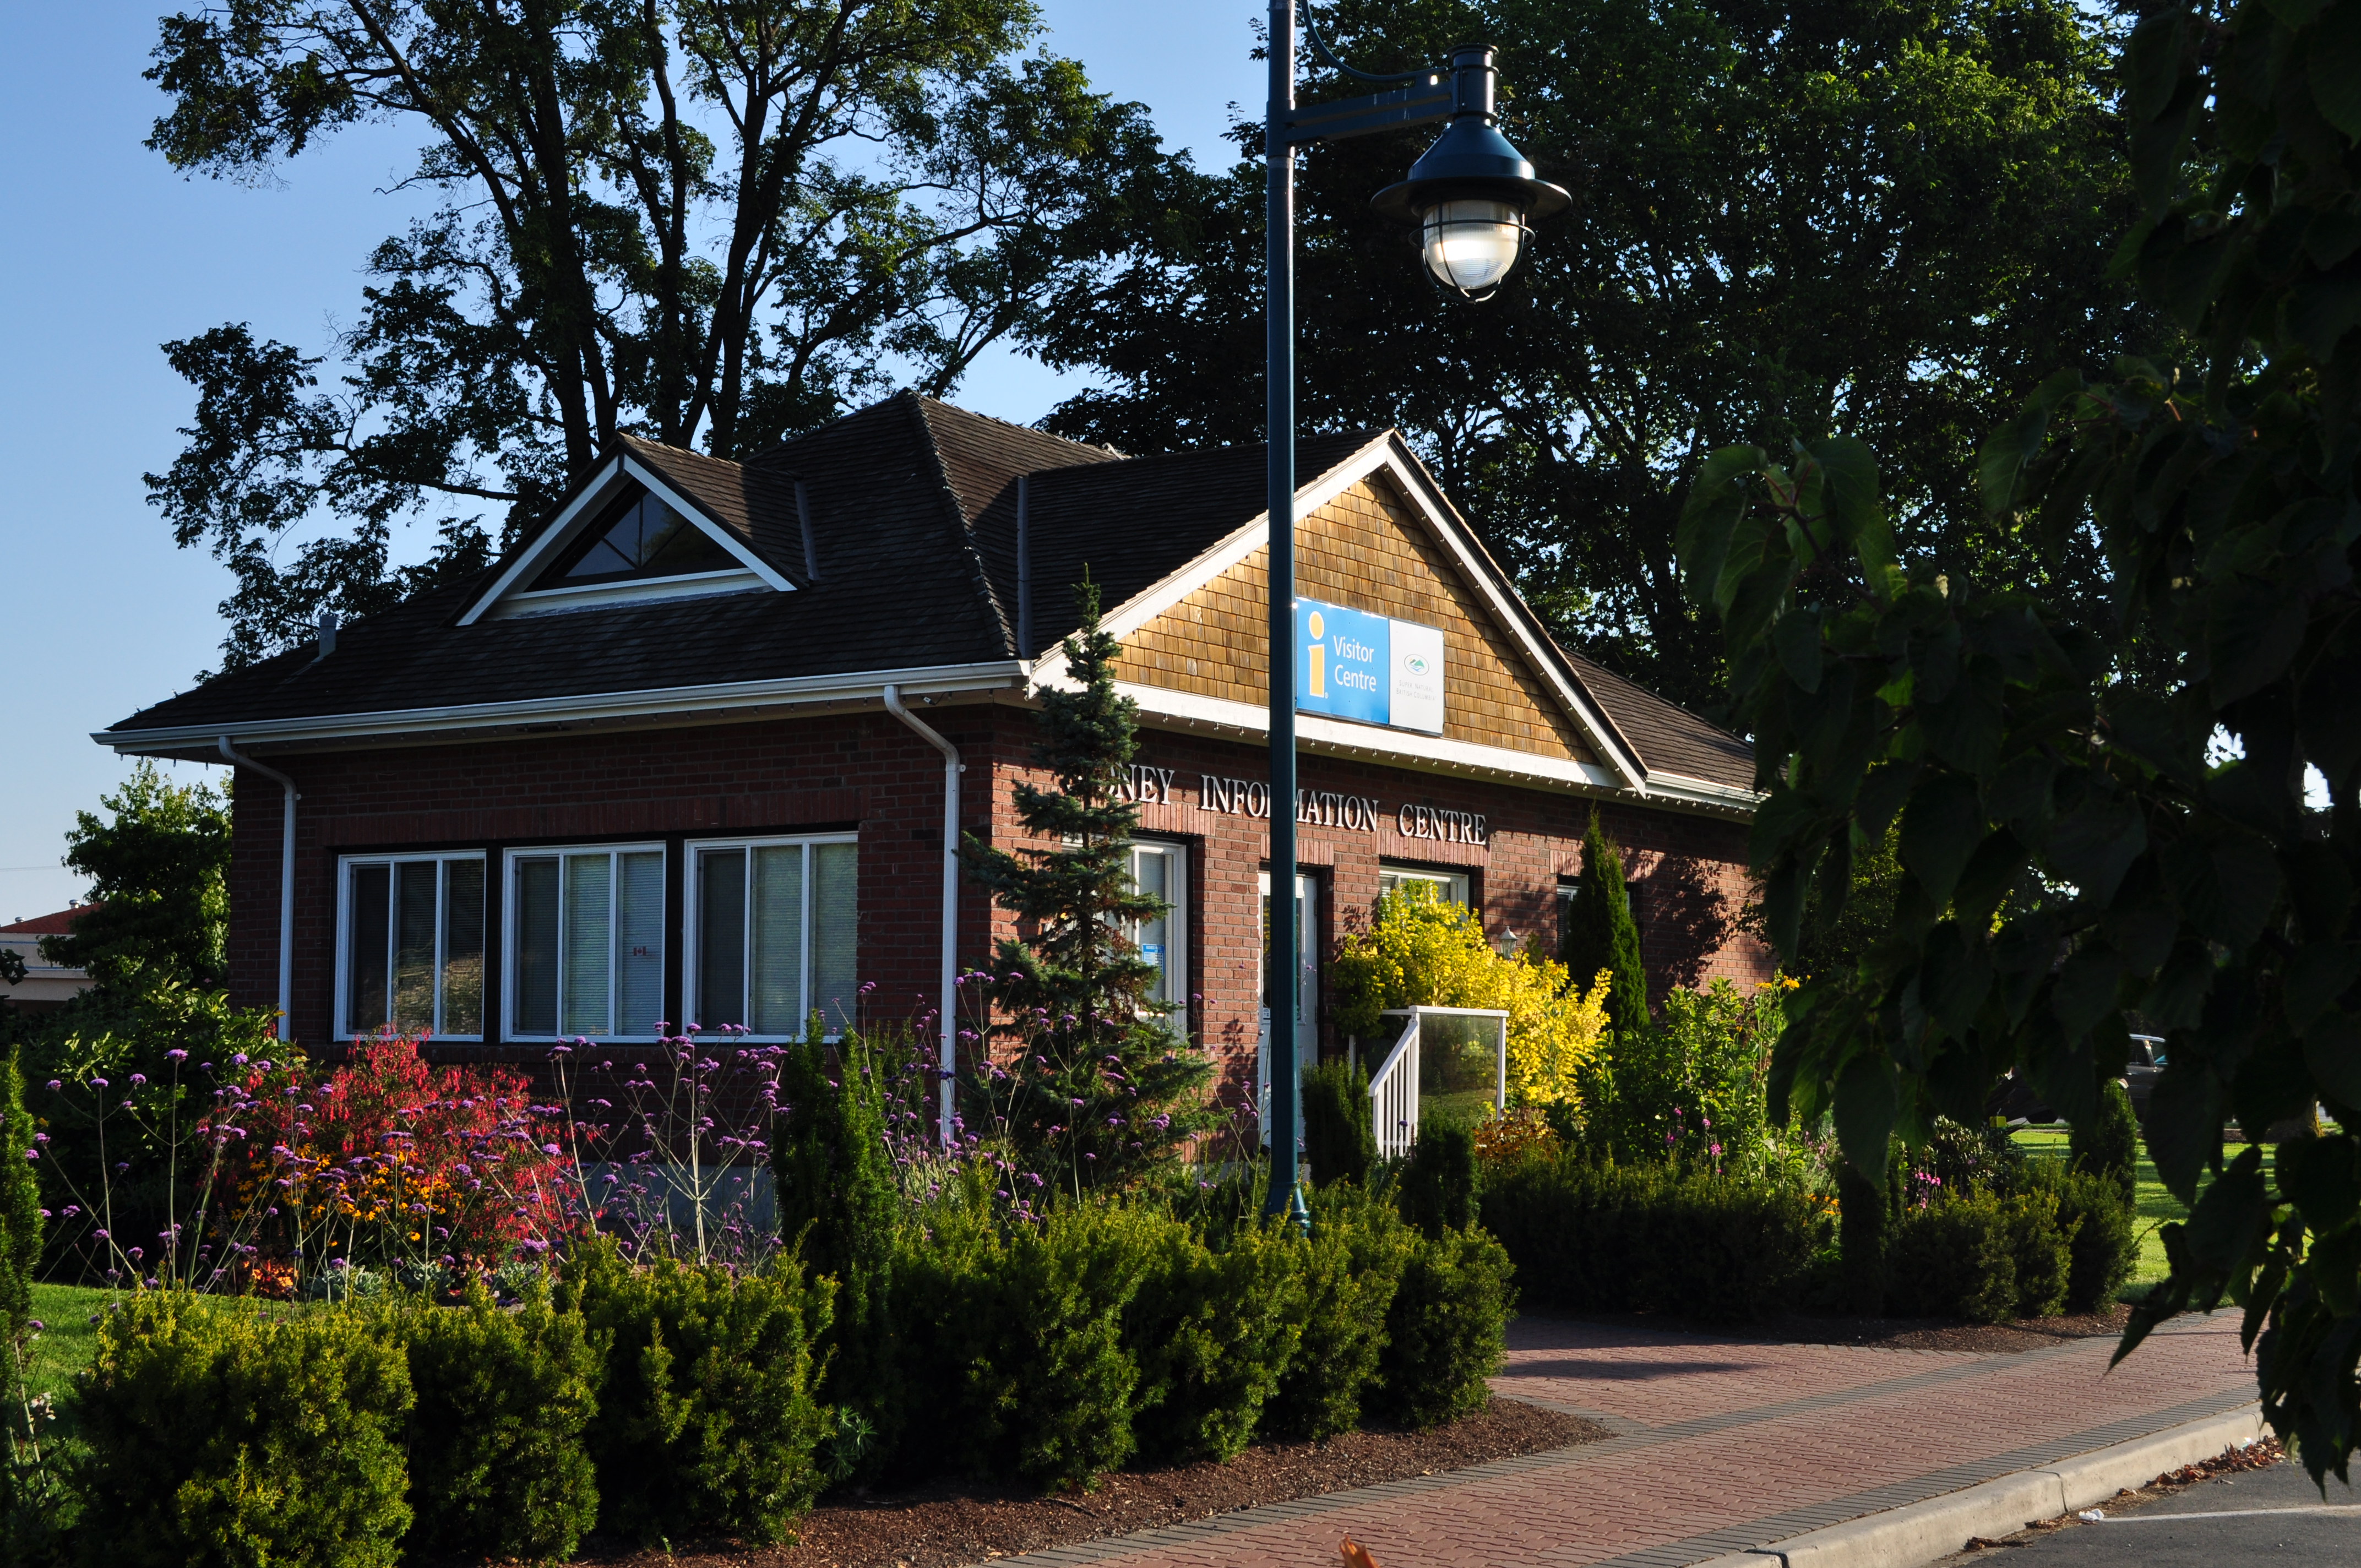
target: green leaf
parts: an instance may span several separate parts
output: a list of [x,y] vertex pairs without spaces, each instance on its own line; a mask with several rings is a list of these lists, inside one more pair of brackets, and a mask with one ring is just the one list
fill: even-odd
[[1715,586],[1721,576],[1734,529],[1747,514],[1752,483],[1767,466],[1767,456],[1760,446],[1734,446],[1718,450],[1706,460],[1685,504],[1676,532],[1675,549],[1681,564],[1686,589],[1693,601],[1702,606],[1711,602]]
[[2125,110],[2136,128],[2163,114],[2176,93],[2186,41],[2186,16],[2180,10],[2169,10],[2150,16],[2134,27],[2123,51],[2122,76],[2125,90]]
[[2318,1015],[2335,1003],[2361,974],[2361,945],[2346,942],[2314,942],[2297,950],[2287,962],[2282,983],[2282,1004],[2290,1026],[2301,1034]]
[[1883,1055],[1857,1055],[1844,1069],[1836,1084],[1833,1113],[1840,1147],[1846,1159],[1863,1173],[1879,1173],[1884,1169],[1889,1142],[1897,1117],[1899,1102],[1899,1078],[1896,1064]]
[[[2350,142],[2361,140],[2361,16],[2351,4],[2330,5],[2297,44],[2304,60],[2314,103],[2321,113]],[[2301,25],[2282,13],[2290,27]],[[2284,6],[2292,0],[2279,0]]]
[[1878,470],[1873,453],[1866,444],[1853,437],[1837,436],[1805,445],[1823,472],[1822,503],[1841,541],[1857,551],[1865,565],[1874,568],[1892,564],[1893,554],[1888,522],[1881,502]]
[[2117,1009],[2117,992],[2125,968],[2120,955],[2104,948],[2086,948],[2070,956],[2059,970],[2052,990],[2051,1007],[2070,1040],[2086,1035],[2101,1017]]
[[2186,920],[2202,936],[2238,954],[2257,939],[2278,900],[2282,883],[2275,857],[2263,839],[2241,829],[2217,826],[2201,828],[2163,848],[2158,860],[2167,888]]
[[2020,474],[2039,452],[2057,404],[2081,391],[2084,384],[2080,370],[2060,370],[2043,380],[2018,412],[1996,427],[1986,439],[1980,455],[1979,470],[1980,490],[1987,517],[1997,518],[2009,511]]
[[1954,887],[1953,901],[1958,916],[1965,924],[1977,929],[1986,928],[2010,891],[2015,887],[2029,856],[2014,831],[2004,828],[1988,834],[1971,855]]
[[2057,762],[2045,751],[2029,751],[2010,759],[1992,778],[1985,788],[1985,808],[1991,818],[2008,825],[2023,843],[2037,846],[2046,836],[2050,817],[2053,784],[2058,772]]
[[2305,598],[2270,582],[2240,577],[2217,583],[2206,599],[2206,648],[2212,669],[2208,691],[2218,707],[2279,680],[2302,643],[2309,616]]
[[1782,666],[1795,685],[1807,694],[1818,691],[1822,674],[1820,618],[1816,610],[1794,609],[1779,617],[1773,624],[1772,641]]
[[2081,802],[2051,828],[2045,857],[2058,874],[2096,903],[2109,903],[2128,867],[2147,848],[2146,827],[2135,804],[2125,797],[2087,788]]
[[2152,1091],[2142,1135],[2162,1181],[2185,1207],[2194,1202],[2199,1177],[2206,1166],[2219,1157],[2223,1119],[2221,1084],[2204,1067],[2175,1056],[2160,1075]]
[[2302,1046],[2303,1063],[2323,1095],[2351,1112],[2361,1112],[2361,1024],[2342,1011],[2314,1019],[2305,1032]]
[[1916,763],[1888,762],[1870,769],[1855,797],[1856,818],[1864,838],[1872,844],[1882,841],[1895,815],[1905,801],[1919,772]]
[[1982,812],[1974,780],[1959,773],[1942,773],[1917,785],[1904,814],[1898,846],[1899,858],[1938,906],[1948,903],[1960,873],[1983,836]]

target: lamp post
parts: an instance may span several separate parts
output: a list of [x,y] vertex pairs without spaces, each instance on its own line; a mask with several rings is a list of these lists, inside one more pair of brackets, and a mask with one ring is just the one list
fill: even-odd
[[1417,223],[1424,262],[1440,284],[1469,299],[1488,298],[1513,266],[1527,236],[1527,220],[1562,210],[1570,201],[1565,190],[1539,180],[1494,124],[1496,78],[1488,46],[1455,48],[1447,67],[1381,76],[1356,71],[1334,58],[1307,19],[1306,38],[1323,63],[1345,74],[1385,84],[1387,89],[1361,98],[1300,106],[1295,104],[1296,0],[1271,0],[1268,38],[1267,287],[1268,458],[1270,872],[1268,1061],[1273,1169],[1266,1208],[1306,1219],[1296,1175],[1301,1084],[1295,1009],[1301,989],[1300,918],[1293,908],[1296,871],[1296,674],[1293,528],[1295,444],[1292,240],[1294,148],[1307,144],[1447,119],[1446,129],[1401,181],[1379,192],[1373,203],[1381,213]]

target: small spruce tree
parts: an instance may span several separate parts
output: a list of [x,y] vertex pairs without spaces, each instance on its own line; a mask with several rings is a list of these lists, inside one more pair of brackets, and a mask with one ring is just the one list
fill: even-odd
[[1124,1179],[1172,1156],[1181,1143],[1216,1122],[1204,1091],[1213,1068],[1206,1054],[1184,1043],[1170,1023],[1171,1008],[1150,995],[1158,973],[1127,934],[1139,922],[1164,914],[1167,905],[1136,889],[1126,848],[1137,827],[1137,808],[1122,797],[1122,785],[1135,752],[1136,704],[1115,693],[1114,669],[1122,645],[1101,629],[1099,590],[1088,578],[1075,587],[1082,625],[1061,646],[1076,690],[1045,689],[1037,761],[1056,781],[1052,790],[1019,784],[1015,792],[1018,817],[1027,833],[1056,847],[1011,850],[965,837],[961,851],[970,873],[1023,924],[1023,939],[1003,939],[984,994],[996,1012],[993,1036],[1017,1043],[993,1096],[1017,1158],[1071,1190]]
[[1582,870],[1567,916],[1570,924],[1565,945],[1565,963],[1570,975],[1582,978],[1605,970],[1609,977],[1609,1022],[1618,1043],[1634,1039],[1649,1027],[1646,979],[1641,958],[1638,929],[1631,915],[1621,850],[1606,832],[1594,807],[1586,832]]

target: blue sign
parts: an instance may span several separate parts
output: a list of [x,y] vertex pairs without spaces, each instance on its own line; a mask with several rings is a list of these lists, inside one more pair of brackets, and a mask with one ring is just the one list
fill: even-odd
[[1299,598],[1295,604],[1297,632],[1297,709],[1361,722],[1440,733],[1444,726],[1443,637],[1439,630],[1320,601]]

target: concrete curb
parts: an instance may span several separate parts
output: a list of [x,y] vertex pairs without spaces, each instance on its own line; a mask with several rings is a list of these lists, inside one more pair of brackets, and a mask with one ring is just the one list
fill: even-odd
[[1960,1551],[1970,1537],[1996,1538],[2015,1533],[2033,1522],[2098,1506],[2125,1487],[2136,1487],[2158,1475],[2253,1441],[2263,1430],[2257,1404],[2059,1462],[2008,1475],[1943,1496],[1746,1551],[1718,1557],[1696,1568],[1915,1568]]

